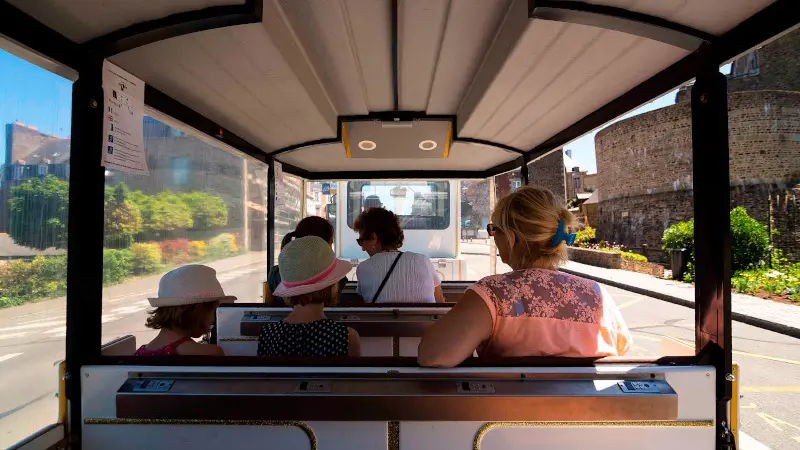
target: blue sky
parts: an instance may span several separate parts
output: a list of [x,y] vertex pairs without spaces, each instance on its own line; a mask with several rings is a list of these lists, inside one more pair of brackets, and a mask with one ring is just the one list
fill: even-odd
[[[5,163],[5,124],[18,121],[37,128],[43,132],[61,137],[69,137],[71,114],[71,88],[72,82],[6,52],[0,49],[0,132],[0,163]],[[594,138],[597,130],[570,143],[564,147],[572,150],[573,160],[591,173],[596,172]],[[676,90],[671,92],[623,116],[615,121],[674,104]],[[721,72],[727,74],[730,70],[730,64],[721,67]]]
[[68,137],[70,133],[72,82],[0,49],[0,128],[0,163],[4,163],[6,146],[5,125],[16,121],[38,128],[42,132],[62,137]]

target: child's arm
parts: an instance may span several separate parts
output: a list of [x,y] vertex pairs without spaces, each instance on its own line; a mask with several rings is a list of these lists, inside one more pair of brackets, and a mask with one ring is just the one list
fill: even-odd
[[348,356],[361,356],[360,337],[356,330],[348,327]]

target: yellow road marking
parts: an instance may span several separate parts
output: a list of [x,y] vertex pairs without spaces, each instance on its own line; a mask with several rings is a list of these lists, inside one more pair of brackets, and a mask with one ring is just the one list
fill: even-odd
[[800,361],[774,357],[771,356],[733,350],[733,354],[735,354],[763,359],[786,363],[796,365],[800,365]]
[[783,429],[777,425],[782,425],[790,427],[800,431],[800,427],[787,422],[765,413],[760,412],[756,414],[771,426],[778,431],[783,431]]
[[[675,326],[685,328],[689,328],[693,329],[695,328],[694,324],[687,324],[679,323],[673,324],[655,323],[650,324],[632,324],[627,326],[631,329],[638,328],[666,327]],[[623,304],[624,307],[628,304]]]
[[[768,360],[796,365],[800,365],[800,361],[760,354],[741,351],[733,350],[732,354],[753,357],[755,358]],[[664,335],[663,338],[671,339],[679,343],[694,348],[693,344],[687,341],[670,336]],[[635,338],[658,342],[661,342],[662,338],[656,338],[649,336],[645,336],[637,333]],[[636,334],[636,329],[632,331]]]
[[627,302],[617,306],[618,309],[620,310],[624,308],[640,302],[644,299],[640,297]]
[[741,389],[742,392],[751,392],[755,393],[764,392],[800,392],[800,386],[743,386]]

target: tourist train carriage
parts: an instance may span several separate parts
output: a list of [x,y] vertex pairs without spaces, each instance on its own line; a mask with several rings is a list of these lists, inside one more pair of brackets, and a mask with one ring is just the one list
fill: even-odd
[[[0,0],[0,32],[6,48],[57,73],[77,75],[73,91],[66,364],[59,422],[21,443],[16,448],[194,448],[459,449],[566,448],[734,448],[737,408],[732,407],[731,304],[729,280],[728,165],[726,82],[719,66],[798,25],[794,0],[582,1],[526,0],[193,0],[141,2],[47,0]],[[259,358],[254,356],[131,358],[131,339],[121,339],[101,349],[101,313],[104,171],[100,164],[103,140],[102,70],[104,58],[144,81],[147,112],[183,124],[197,134],[269,165],[268,233],[276,233],[275,179],[285,172],[309,181],[482,179],[520,168],[525,184],[531,179],[528,165],[593,129],[694,78],[692,101],[694,187],[696,243],[696,352],[652,360],[540,358],[489,360],[474,358],[453,369],[422,369],[415,364],[413,340],[443,308],[384,306],[371,310],[337,311],[373,340],[365,357],[323,359]],[[252,335],[246,321],[265,321],[277,313],[252,302],[220,308],[217,342],[243,354]],[[274,262],[275,238],[271,236],[267,264]]]

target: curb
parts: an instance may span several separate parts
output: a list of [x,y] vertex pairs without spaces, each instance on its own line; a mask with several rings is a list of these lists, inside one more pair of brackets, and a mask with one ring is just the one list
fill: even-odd
[[[695,302],[677,297],[614,281],[572,270],[561,268],[560,271],[577,276],[589,279],[604,284],[664,301],[686,307],[694,309]],[[756,317],[731,311],[732,320],[750,325],[770,331],[781,334],[800,339],[800,328],[790,326],[773,322]]]

